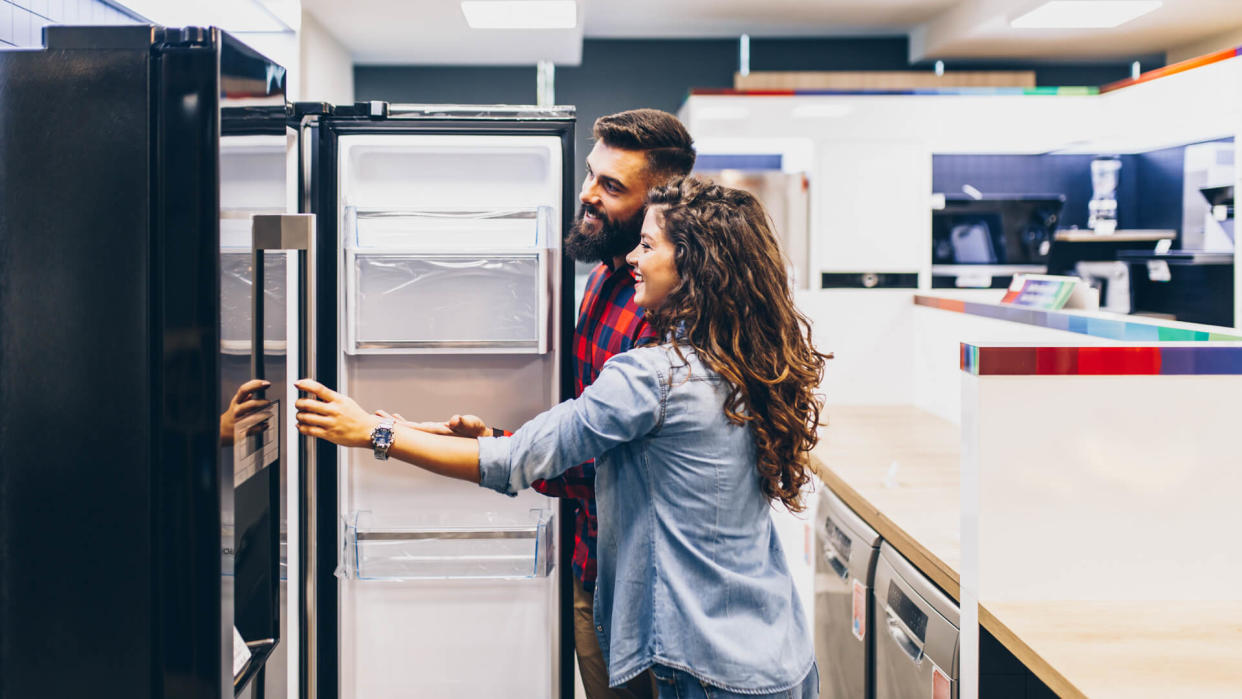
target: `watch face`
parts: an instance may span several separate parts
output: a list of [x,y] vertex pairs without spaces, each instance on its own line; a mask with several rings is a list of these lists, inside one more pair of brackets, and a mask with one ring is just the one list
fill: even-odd
[[385,448],[391,446],[393,439],[393,434],[391,429],[380,428],[376,430],[374,437],[374,445],[379,448]]

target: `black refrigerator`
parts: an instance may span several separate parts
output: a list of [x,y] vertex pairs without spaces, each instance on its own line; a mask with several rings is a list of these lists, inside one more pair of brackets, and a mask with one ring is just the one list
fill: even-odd
[[297,503],[312,456],[289,426],[290,377],[309,365],[307,272],[312,254],[310,217],[287,216],[297,206],[289,185],[296,167],[296,133],[288,127],[284,69],[215,28],[46,27],[43,49],[0,51],[0,697],[176,697],[180,699],[271,695],[271,658],[301,652],[286,608],[301,586],[283,581],[286,559],[298,557]]

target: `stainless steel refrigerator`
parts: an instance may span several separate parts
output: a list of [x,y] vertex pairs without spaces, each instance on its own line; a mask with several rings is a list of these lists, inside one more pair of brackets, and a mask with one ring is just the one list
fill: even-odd
[[[303,149],[303,206],[318,219],[316,378],[352,396],[368,409],[384,409],[412,420],[445,419],[455,413],[477,413],[493,426],[513,428],[568,396],[572,386],[569,350],[573,327],[572,266],[561,257],[561,236],[572,219],[573,108],[414,106],[370,102],[338,107],[297,105]],[[558,502],[528,491],[513,499],[470,484],[436,477],[394,460],[377,462],[368,451],[317,446],[315,614],[315,677],[320,697],[547,697],[573,694],[569,603],[560,540],[570,520]]]
[[[309,252],[282,252],[285,245],[308,247],[309,220],[284,217],[296,202],[287,192],[296,162],[295,133],[288,129],[284,69],[214,28],[47,27],[44,49],[0,51],[0,488],[0,697],[203,697],[265,696],[269,682],[282,683],[268,661],[283,654],[298,620],[282,608],[281,558],[289,533],[283,509],[296,502],[302,440],[290,431],[289,379],[304,369],[308,310],[298,271],[309,269]],[[258,377],[271,382],[239,396],[241,385]]]

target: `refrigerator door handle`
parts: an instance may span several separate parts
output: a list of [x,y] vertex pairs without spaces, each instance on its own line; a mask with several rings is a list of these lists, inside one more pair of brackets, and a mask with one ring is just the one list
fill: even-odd
[[885,608],[888,630],[891,636],[902,650],[916,665],[921,663],[923,656],[923,647],[913,638],[892,608],[886,604]]
[[[254,268],[258,276],[264,268],[263,258],[264,252],[297,251],[299,296],[298,303],[299,333],[298,345],[299,351],[298,363],[301,376],[312,376],[315,363],[314,340],[316,331],[315,290],[315,238],[316,218],[314,214],[286,214],[255,214],[252,221]],[[315,492],[313,487],[316,477],[315,451],[309,437],[298,434],[298,471],[297,475],[298,523],[299,606],[302,610],[299,622],[299,648],[290,650],[289,657],[300,665],[298,695],[303,699],[316,696],[317,652],[315,645],[316,625],[314,615],[316,600],[316,543],[314,534]],[[253,355],[261,357],[262,327],[261,303],[256,300],[255,327],[252,336],[257,342]],[[256,286],[256,298],[261,294],[261,280]]]
[[315,223],[315,214],[255,214],[253,218],[253,243],[255,251],[269,251],[288,250],[309,251],[312,243]]

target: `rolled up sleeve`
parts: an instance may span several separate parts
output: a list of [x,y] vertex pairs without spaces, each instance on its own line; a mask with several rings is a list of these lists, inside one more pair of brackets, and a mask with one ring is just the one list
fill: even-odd
[[513,495],[536,480],[555,477],[575,465],[599,456],[616,446],[636,440],[656,430],[663,421],[667,390],[666,373],[652,366],[652,360],[664,354],[656,350],[636,350],[608,359],[596,380],[576,399],[564,402],[535,417],[510,436],[479,439],[480,486]]

